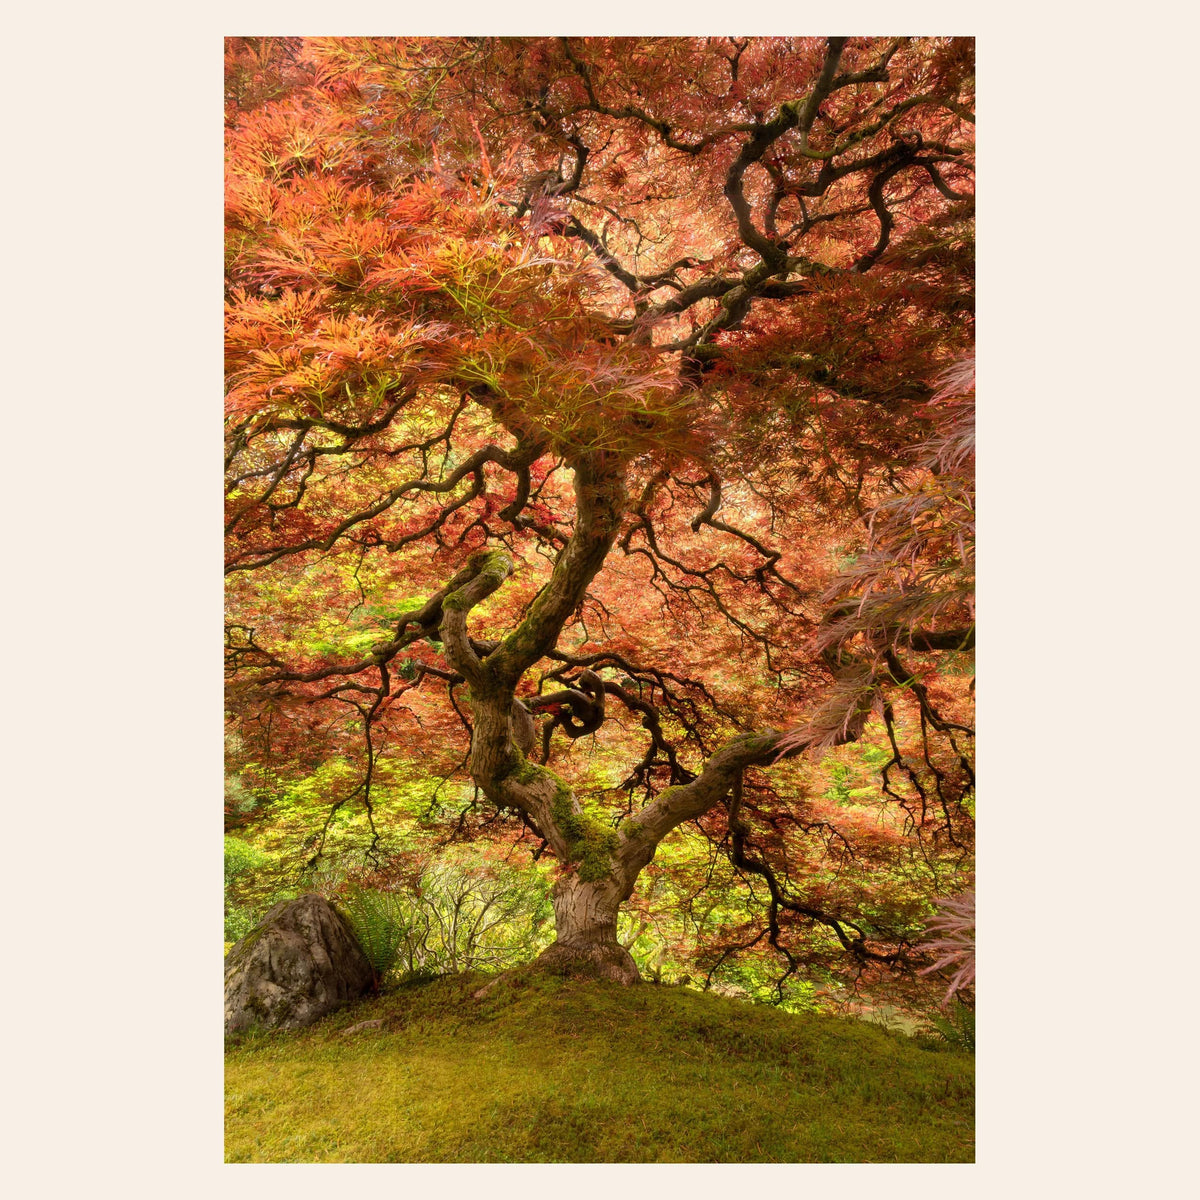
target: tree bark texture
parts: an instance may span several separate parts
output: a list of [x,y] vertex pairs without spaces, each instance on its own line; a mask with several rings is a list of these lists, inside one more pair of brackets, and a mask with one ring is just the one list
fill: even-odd
[[626,985],[640,981],[640,974],[629,951],[617,940],[616,924],[622,890],[611,876],[600,881],[585,881],[573,874],[562,877],[555,885],[552,896],[556,922],[556,941],[537,959],[540,966],[558,973],[611,980]]

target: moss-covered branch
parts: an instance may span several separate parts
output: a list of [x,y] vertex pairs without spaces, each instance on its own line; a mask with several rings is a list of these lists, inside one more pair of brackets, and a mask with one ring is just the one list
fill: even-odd
[[532,603],[524,619],[486,660],[485,671],[497,686],[513,688],[527,669],[555,648],[562,629],[583,600],[588,586],[602,567],[616,537],[627,502],[624,462],[601,451],[574,461],[577,525],[555,564],[551,578]]
[[472,555],[468,562],[469,578],[455,590],[446,595],[442,602],[441,634],[445,645],[447,658],[453,667],[463,675],[471,686],[478,687],[484,683],[483,664],[471,645],[466,622],[467,614],[485,598],[495,592],[513,572],[513,561],[506,552],[498,550],[484,550]]
[[615,856],[619,847],[619,837],[612,827],[584,812],[567,784],[553,770],[528,762],[522,762],[498,782],[499,793],[533,816],[563,867],[576,867],[580,878],[586,881],[598,880],[613,874]]

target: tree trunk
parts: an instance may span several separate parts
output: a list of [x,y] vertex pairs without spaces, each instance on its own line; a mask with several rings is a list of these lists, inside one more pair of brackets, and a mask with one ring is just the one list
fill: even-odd
[[540,965],[555,972],[590,979],[607,979],[627,985],[639,982],[641,978],[630,952],[617,940],[616,925],[619,904],[627,897],[618,881],[611,877],[595,880],[582,880],[576,873],[562,877],[555,885],[552,894],[556,923],[556,940],[537,960]]

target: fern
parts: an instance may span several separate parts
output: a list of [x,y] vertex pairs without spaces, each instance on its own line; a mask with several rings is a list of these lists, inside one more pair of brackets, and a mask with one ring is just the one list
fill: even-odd
[[341,907],[378,981],[382,980],[395,964],[405,941],[407,926],[404,909],[398,898],[389,893],[351,885],[341,898]]
[[951,1045],[975,1053],[975,1010],[957,999],[953,1006],[943,1011],[927,1014],[926,1021],[933,1031],[946,1042]]

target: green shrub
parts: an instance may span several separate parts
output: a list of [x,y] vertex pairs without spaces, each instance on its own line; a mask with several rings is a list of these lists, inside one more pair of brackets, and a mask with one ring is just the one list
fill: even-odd
[[529,960],[553,940],[548,880],[540,873],[468,860],[427,864],[404,886],[383,890],[352,883],[343,884],[335,896],[379,978],[415,979],[474,970],[501,970]]
[[224,840],[224,879],[226,888],[239,877],[256,868],[265,864],[268,860],[268,856],[250,844],[236,837],[226,836]]
[[224,921],[224,940],[228,943],[237,942],[253,929],[261,918],[261,914],[255,909],[234,904],[227,904],[225,908]]
[[248,843],[235,837],[226,836],[224,840],[224,919],[225,941],[236,942],[253,928],[261,915],[257,907],[242,904],[231,891],[241,879],[268,862],[268,856]]

